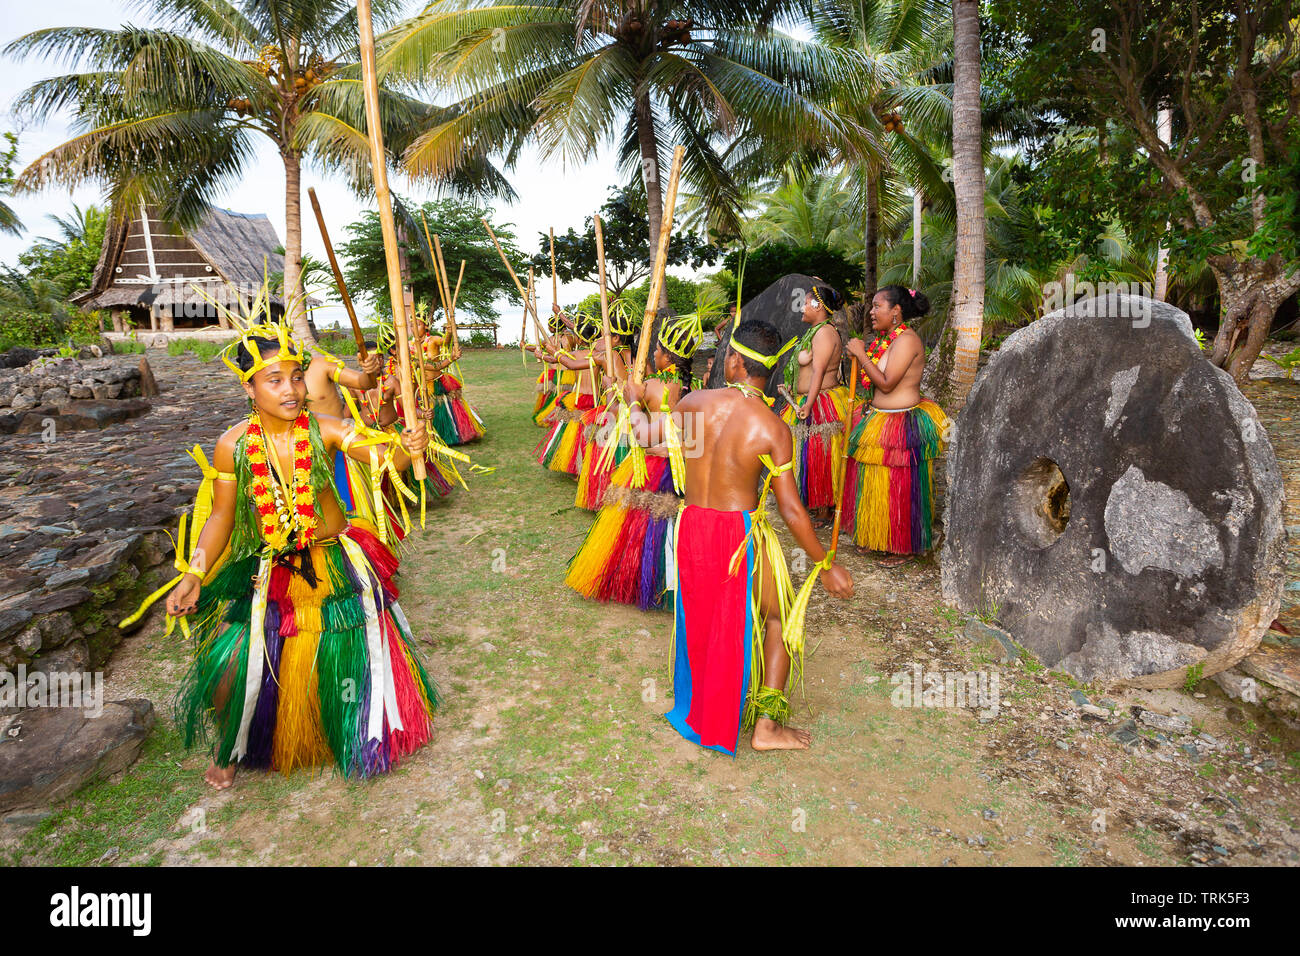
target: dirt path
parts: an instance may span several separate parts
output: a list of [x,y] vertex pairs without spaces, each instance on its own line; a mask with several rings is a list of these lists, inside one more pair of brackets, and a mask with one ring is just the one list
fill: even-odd
[[[335,776],[243,774],[229,793],[213,794],[200,781],[205,758],[184,752],[165,713],[132,770],[87,790],[31,830],[0,836],[0,859],[29,863],[303,864],[568,863],[1060,864],[1291,863],[1299,862],[1300,753],[1244,722],[1233,723],[1212,685],[1203,699],[1180,693],[1110,696],[1121,716],[1106,723],[1081,716],[1071,693],[1105,696],[1029,664],[1000,665],[976,655],[958,634],[961,622],[938,602],[938,569],[931,561],[888,571],[849,553],[858,595],[847,605],[818,594],[810,612],[806,687],[794,696],[797,723],[813,730],[815,748],[803,754],[757,755],[743,745],[736,760],[686,744],[660,716],[669,707],[669,615],[587,603],[562,586],[565,567],[590,523],[589,513],[573,509],[573,481],[540,471],[529,455],[542,432],[529,422],[532,382],[514,353],[474,352],[465,361],[471,399],[487,422],[488,438],[470,453],[496,470],[431,510],[428,529],[414,535],[401,571],[402,599],[431,672],[447,694],[435,741],[386,778],[352,783]],[[109,698],[141,694],[164,703],[186,659],[186,647],[154,626],[128,639],[112,660]],[[915,664],[927,671],[996,673],[1001,694],[996,714],[981,720],[979,707],[897,707],[891,677]],[[1150,736],[1130,751],[1110,736],[1133,703],[1185,715],[1212,738],[1195,758]]]

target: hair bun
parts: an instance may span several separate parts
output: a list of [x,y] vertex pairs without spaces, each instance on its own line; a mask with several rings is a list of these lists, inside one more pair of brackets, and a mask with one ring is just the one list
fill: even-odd
[[917,316],[923,316],[929,313],[930,307],[930,303],[927,296],[923,292],[910,290],[914,309]]

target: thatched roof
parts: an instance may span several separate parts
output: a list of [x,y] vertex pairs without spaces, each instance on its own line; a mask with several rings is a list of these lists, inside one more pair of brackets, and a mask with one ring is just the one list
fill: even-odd
[[[275,250],[282,244],[266,214],[243,214],[210,206],[202,221],[190,230],[170,232],[160,231],[152,237],[157,271],[169,280],[179,276],[194,280],[156,284],[138,281],[149,272],[138,260],[130,267],[122,267],[125,252],[140,260],[140,249],[128,248],[128,238],[140,239],[140,215],[124,221],[115,220],[106,233],[90,290],[73,297],[73,301],[85,309],[163,305],[202,300],[192,287],[197,282],[210,297],[231,305],[240,291],[246,294],[261,286],[266,277],[284,269],[284,255]],[[150,209],[148,214],[154,230],[158,230],[155,210]],[[283,305],[282,298],[273,299],[276,304]]]

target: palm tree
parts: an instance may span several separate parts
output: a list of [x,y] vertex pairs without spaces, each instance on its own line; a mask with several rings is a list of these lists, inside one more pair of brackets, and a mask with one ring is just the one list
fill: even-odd
[[960,411],[975,380],[981,342],[985,284],[985,256],[984,169],[981,145],[979,0],[952,0],[954,33],[953,166],[957,229],[954,268],[954,297],[951,323],[956,335],[951,381],[951,408],[954,413]]
[[[88,181],[105,182],[116,215],[131,215],[143,203],[156,204],[165,217],[186,225],[200,218],[210,201],[247,175],[258,136],[272,140],[284,166],[286,227],[285,284],[296,330],[309,341],[312,337],[302,300],[300,183],[303,159],[343,169],[358,190],[368,183],[368,161],[357,59],[356,6],[335,0],[138,0],[138,7],[162,26],[146,28],[127,25],[118,30],[77,27],[50,28],[27,34],[6,47],[7,54],[53,58],[81,71],[40,80],[19,95],[14,107],[22,114],[37,117],[71,107],[76,136],[38,158],[17,176],[16,189],[33,191],[56,184],[70,188]],[[404,131],[429,110],[415,100],[384,91],[385,140],[400,149]],[[400,0],[374,0],[374,16],[379,23],[394,22]]]
[[445,178],[468,164],[498,155],[513,164],[526,140],[537,143],[543,156],[584,161],[608,142],[616,143],[624,173],[640,172],[646,189],[650,245],[653,256],[663,213],[664,170],[674,143],[686,147],[681,182],[710,208],[710,220],[734,232],[739,227],[742,189],[728,162],[728,145],[746,136],[787,141],[808,149],[855,136],[855,124],[817,102],[818,91],[840,83],[848,67],[841,52],[797,40],[772,25],[800,7],[790,0],[622,0],[535,0],[523,4],[496,0],[434,2],[381,39],[380,69],[403,79],[446,91],[455,101],[405,150],[404,166],[414,176]]
[[857,67],[851,79],[829,95],[836,109],[850,116],[873,135],[857,144],[842,144],[838,160],[854,170],[855,199],[862,215],[864,291],[869,298],[878,286],[879,243],[884,232],[884,216],[896,225],[902,222],[896,207],[904,185],[925,192],[947,206],[951,192],[929,143],[940,138],[939,131],[951,121],[951,93],[946,81],[950,37],[944,21],[942,0],[833,0],[816,5],[812,11],[813,29],[821,42],[850,52]]

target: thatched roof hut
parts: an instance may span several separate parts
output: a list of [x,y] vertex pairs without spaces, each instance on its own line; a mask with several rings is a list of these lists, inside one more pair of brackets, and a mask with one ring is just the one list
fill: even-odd
[[[124,221],[116,217],[107,230],[90,290],[75,295],[72,301],[84,309],[105,309],[111,312],[114,331],[126,331],[126,317],[134,327],[164,332],[227,325],[208,297],[233,308],[239,300],[250,301],[270,274],[283,271],[284,263],[280,240],[266,215],[238,213],[211,207],[198,225],[185,231],[159,218],[156,209],[142,206],[134,218]],[[277,311],[283,311],[283,299],[272,300]]]

